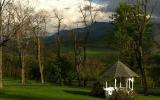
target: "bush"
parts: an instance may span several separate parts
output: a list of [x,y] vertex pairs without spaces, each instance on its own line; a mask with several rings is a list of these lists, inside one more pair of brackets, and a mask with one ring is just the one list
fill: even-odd
[[135,98],[135,92],[132,92],[128,93],[127,91],[117,90],[118,91],[115,90],[111,96],[110,95],[109,100],[134,100]]
[[36,81],[40,80],[40,76],[39,67],[35,65],[36,66],[30,66],[27,70],[27,78],[31,80],[36,80]]
[[55,66],[53,59],[55,58],[51,57],[47,59],[46,60],[44,64],[45,68],[44,66],[44,73],[45,81],[53,83],[56,83],[58,79],[59,75],[58,73],[58,69],[57,66]]
[[103,89],[103,85],[99,82],[95,82],[93,85],[91,93],[92,96],[99,97],[105,97],[105,91]]
[[52,57],[48,58],[45,62],[44,67],[45,65],[44,70],[45,81],[53,83],[57,83],[62,84],[63,80],[68,79],[69,81],[70,76],[69,76],[73,70],[71,69],[72,67],[71,63],[68,61],[69,60],[63,57],[57,58],[56,56],[56,60],[54,57]]
[[37,59],[36,59],[29,57],[28,57],[26,61],[27,61],[26,64],[27,62],[26,71],[26,77],[31,80],[38,80],[36,81],[40,80],[40,74],[39,70],[38,63]]

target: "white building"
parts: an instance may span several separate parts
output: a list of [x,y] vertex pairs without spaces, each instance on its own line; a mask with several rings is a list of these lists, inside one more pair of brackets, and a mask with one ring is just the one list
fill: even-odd
[[[117,62],[117,63],[112,66],[114,67],[112,67],[108,70],[104,71],[102,75],[103,79],[107,80],[106,81],[106,86],[104,88],[106,95],[107,96],[112,95],[113,91],[116,90],[123,90],[129,92],[134,90],[134,79],[135,77],[139,77],[138,75],[124,64],[120,61]],[[110,84],[107,81],[110,79],[114,79],[114,83]]]

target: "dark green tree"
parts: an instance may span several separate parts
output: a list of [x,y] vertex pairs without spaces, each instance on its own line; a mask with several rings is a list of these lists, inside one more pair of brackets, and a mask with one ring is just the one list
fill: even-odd
[[146,47],[151,44],[149,44],[152,39],[151,35],[150,34],[150,20],[152,12],[149,15],[147,10],[148,6],[148,0],[138,0],[137,3],[133,4],[121,3],[117,11],[117,13],[112,16],[114,27],[115,25],[115,29],[114,36],[117,42],[117,46],[120,50],[120,52],[125,51],[125,53],[128,52],[129,54],[133,52],[136,63],[137,66],[140,70],[141,77],[144,90],[144,94],[148,94],[147,93],[148,88],[147,83],[145,70],[144,63],[144,51],[146,51]]

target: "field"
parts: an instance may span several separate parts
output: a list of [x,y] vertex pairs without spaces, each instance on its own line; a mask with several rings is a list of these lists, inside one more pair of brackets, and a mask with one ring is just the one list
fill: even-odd
[[[40,83],[32,82],[30,83],[29,81],[28,85],[24,86],[20,85],[19,81],[7,81],[7,83],[5,83],[5,85],[4,89],[0,90],[0,100],[104,100],[104,98],[98,98],[90,96],[89,95],[90,89],[81,88],[77,87],[57,86],[52,84],[42,85]],[[150,96],[145,97],[145,96],[140,95],[136,97],[136,100],[160,100],[160,97]]]

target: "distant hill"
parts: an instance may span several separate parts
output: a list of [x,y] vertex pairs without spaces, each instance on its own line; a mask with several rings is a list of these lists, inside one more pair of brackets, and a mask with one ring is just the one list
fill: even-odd
[[[111,32],[113,28],[113,25],[111,23],[107,22],[95,22],[91,27],[91,35],[90,33],[88,44],[91,46],[102,46],[101,44],[105,45],[104,44],[105,38],[107,35],[107,34]],[[73,32],[71,31],[75,31],[74,32],[77,36],[77,38],[81,40],[82,39],[84,38],[84,34],[85,34],[86,27],[84,28],[78,28],[71,30],[62,30],[60,33],[62,41],[64,46],[69,46],[73,45]],[[55,42],[57,34],[56,32],[54,35],[46,37],[45,40],[45,41],[47,45],[51,45],[52,43],[52,46],[55,45],[56,41]]]
[[[112,32],[113,28],[113,25],[111,23],[107,22],[95,22],[91,27],[92,32],[91,33],[89,37],[89,39],[88,43],[90,47],[104,47],[106,42],[107,35]],[[72,31],[74,30],[74,34],[75,32],[78,38],[79,39],[83,39],[84,37],[84,30],[85,32],[86,28],[75,28],[77,29],[69,30],[63,30],[60,32],[63,45],[66,47],[69,46],[73,46],[73,35]],[[152,23],[152,29],[154,40],[158,42],[160,45],[160,23]],[[49,46],[55,46],[56,40],[55,42],[57,33],[54,33],[54,35],[46,37],[45,39],[45,43]]]
[[160,23],[156,23],[152,25],[153,33],[154,39],[158,42],[159,42],[160,45]]

